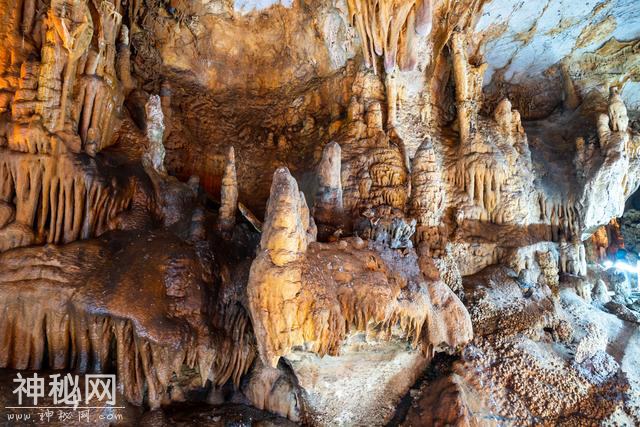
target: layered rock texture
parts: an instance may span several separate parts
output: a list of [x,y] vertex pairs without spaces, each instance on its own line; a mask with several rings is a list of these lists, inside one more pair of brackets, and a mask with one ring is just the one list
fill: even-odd
[[627,425],[640,425],[640,305],[638,283],[640,212],[640,5],[633,0],[523,2],[512,0],[382,0],[240,1],[0,0],[0,283],[0,389],[3,423],[14,402],[3,395],[15,370],[116,374],[125,423],[132,425],[230,425],[257,422],[285,425]]

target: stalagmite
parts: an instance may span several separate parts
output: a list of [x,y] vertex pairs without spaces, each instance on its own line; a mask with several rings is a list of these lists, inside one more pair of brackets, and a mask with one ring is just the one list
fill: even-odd
[[561,65],[561,69],[564,88],[564,103],[565,107],[571,110],[575,110],[580,104],[580,100],[571,76],[569,70],[569,66],[564,61]]
[[235,157],[234,146],[230,146],[227,151],[225,167],[221,187],[221,205],[219,210],[218,225],[218,230],[224,235],[228,236],[232,233],[235,223],[236,212],[238,203],[238,185],[236,176]]
[[610,90],[609,103],[608,111],[611,128],[614,132],[627,132],[629,120],[625,104],[618,92],[618,88],[613,86]]
[[503,130],[507,134],[511,134],[513,130],[513,120],[512,107],[510,101],[505,97],[498,105],[494,111],[494,118],[498,124]]
[[303,331],[296,327],[296,318],[297,308],[293,299],[301,290],[302,271],[300,262],[307,249],[307,231],[302,219],[302,203],[296,181],[286,168],[280,168],[274,173],[260,245],[260,251],[251,268],[247,290],[252,320],[261,358],[265,365],[275,367],[281,354],[286,354],[293,344],[303,342],[302,335]]
[[508,137],[519,134],[524,134],[524,130],[522,126],[520,113],[516,110],[512,110],[512,104],[507,98],[503,98],[498,104],[494,111],[493,115],[494,119],[504,133]]
[[157,95],[152,95],[147,102],[145,106],[146,118],[146,131],[148,146],[146,151],[143,156],[143,163],[148,168],[150,168],[161,174],[166,174],[166,170],[164,165],[165,149],[162,142],[163,138],[164,130],[163,116],[160,97]]
[[609,115],[605,114],[599,114],[598,117],[597,124],[598,138],[601,149],[605,149],[608,142],[610,138],[611,132]]
[[417,244],[424,242],[431,246],[436,247],[441,244],[441,227],[442,217],[444,213],[446,198],[444,183],[441,170],[442,164],[442,159],[431,138],[427,137],[420,145],[413,160],[411,176],[411,214],[417,218],[416,239]]
[[317,173],[319,183],[315,198],[312,214],[316,222],[320,228],[328,227],[327,230],[321,230],[320,234],[325,235],[332,234],[334,230],[330,230],[342,226],[344,218],[342,195],[341,170],[341,150],[340,145],[335,142],[330,142],[323,150],[322,158],[318,167]]
[[[297,184],[286,169],[280,168],[275,172],[259,252],[251,267],[247,289],[250,309],[260,356],[266,365],[276,367],[279,357],[288,355],[295,346],[306,345],[319,355],[339,353],[340,344],[351,331],[376,331],[375,325],[383,325],[377,333],[387,337],[397,333],[415,346],[445,344],[456,346],[458,342],[468,340],[471,332],[465,329],[465,334],[454,339],[445,325],[466,312],[455,296],[451,303],[452,312],[431,311],[430,299],[449,299],[453,294],[445,285],[429,297],[425,291],[428,287],[421,276],[411,276],[414,272],[403,270],[402,263],[418,262],[415,252],[408,252],[404,261],[394,260],[393,241],[402,239],[395,232],[389,242],[380,242],[379,253],[364,248],[354,241],[350,249],[348,242],[344,241],[323,246],[310,242],[308,230],[309,224],[303,196],[298,193]],[[405,278],[419,283],[418,288],[406,289],[399,295],[399,283],[392,279],[397,274],[410,276]],[[341,252],[341,266],[332,266],[332,255]],[[426,341],[421,340],[423,327],[428,327],[430,338]]]
[[556,294],[559,290],[559,268],[558,261],[556,258],[556,254],[550,251],[537,251],[535,254],[535,258],[541,270],[541,273],[538,279],[538,283],[547,286]]
[[560,256],[560,260],[559,264],[561,272],[582,276],[586,276],[587,272],[587,268],[584,245],[580,243],[574,243],[568,242],[563,238],[559,244]]
[[202,241],[206,239],[205,215],[202,209],[195,209],[192,215],[190,227],[189,232],[189,239],[192,241]]

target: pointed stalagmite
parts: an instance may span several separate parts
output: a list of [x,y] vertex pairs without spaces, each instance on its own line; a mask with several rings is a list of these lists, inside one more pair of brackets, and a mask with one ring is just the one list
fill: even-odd
[[280,266],[290,263],[299,259],[306,250],[307,244],[306,234],[308,222],[302,217],[303,205],[297,183],[287,168],[280,168],[275,171],[267,206],[267,210],[260,245],[262,249],[268,251],[270,259],[275,265]]
[[512,105],[510,101],[505,97],[498,105],[494,111],[494,118],[498,124],[506,134],[510,134],[512,131],[513,116],[512,113]]
[[518,133],[524,133],[519,112],[512,109],[512,105],[508,98],[503,98],[494,110],[494,119],[506,136],[511,136]]
[[302,285],[302,271],[300,263],[307,249],[307,230],[309,222],[303,218],[304,206],[297,183],[286,168],[279,168],[274,173],[260,245],[260,251],[251,267],[247,289],[250,311],[260,355],[266,365],[275,367],[281,353],[287,352],[292,343],[302,342],[302,331],[295,326],[297,309],[294,299],[300,292]]
[[565,61],[561,65],[561,69],[563,81],[564,89],[564,106],[571,110],[575,110],[580,104],[580,100],[571,76],[569,72],[569,67]]
[[[465,324],[464,334],[452,339],[451,316],[432,307],[426,291],[427,285],[420,274],[394,262],[387,262],[392,252],[382,255],[355,242],[351,249],[347,240],[330,244],[310,244],[313,237],[313,225],[309,219],[303,195],[298,190],[297,184],[286,168],[279,168],[274,175],[259,252],[252,264],[247,287],[248,302],[259,352],[262,360],[266,365],[276,367],[279,357],[288,355],[298,346],[306,345],[309,350],[321,356],[326,354],[337,355],[340,351],[340,345],[352,331],[374,331],[376,324],[383,334],[397,333],[415,346],[422,344],[422,331],[427,321],[433,326],[429,333],[434,339],[433,344],[445,343],[455,346],[461,341],[468,340],[470,333]],[[456,319],[466,313],[463,305],[454,298],[449,305],[455,307]],[[410,251],[402,259],[404,263],[417,261],[414,251]],[[438,300],[449,299],[447,286],[443,285],[444,293],[435,295]],[[416,282],[415,288],[401,290],[401,283]],[[340,259],[339,265],[334,264],[336,259]]]
[[235,220],[238,198],[238,186],[236,174],[234,146],[230,146],[227,151],[225,168],[222,180],[221,189],[221,205],[219,210],[218,225],[219,231],[225,235],[229,235],[233,230],[235,224]]

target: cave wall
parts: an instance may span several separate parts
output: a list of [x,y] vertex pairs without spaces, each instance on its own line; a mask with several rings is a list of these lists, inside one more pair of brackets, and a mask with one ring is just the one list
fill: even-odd
[[[638,7],[631,1],[607,1],[574,9],[564,2],[381,0],[261,2],[62,1],[0,0],[0,36],[9,46],[0,52],[0,300],[7,314],[0,324],[4,368],[115,370],[128,401],[155,409],[183,399],[191,391],[209,394],[208,400],[220,403],[229,389],[237,401],[301,422],[381,424],[392,418],[398,402],[439,353],[459,354],[471,344],[494,351],[484,339],[504,327],[509,337],[526,332],[536,339],[548,332],[574,351],[558,301],[560,278],[583,297],[591,292],[585,241],[624,211],[625,201],[640,186],[639,133],[637,125]],[[334,389],[326,385],[356,362],[360,369]],[[352,388],[360,392],[344,409],[340,399]],[[548,417],[562,420],[560,409]]]

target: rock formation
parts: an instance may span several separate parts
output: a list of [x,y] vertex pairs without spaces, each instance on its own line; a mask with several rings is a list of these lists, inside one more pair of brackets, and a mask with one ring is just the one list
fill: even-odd
[[456,103],[459,130],[461,143],[464,144],[471,142],[477,130],[477,115],[479,108],[478,102],[482,88],[482,80],[487,64],[472,65],[469,61],[467,50],[467,35],[457,30],[452,36],[451,41],[451,47],[453,51],[453,71],[455,79]]
[[355,0],[349,2],[350,20],[354,22],[361,38],[365,60],[371,67],[376,68],[376,56],[382,56],[385,72],[391,72],[399,64],[403,69],[411,68],[416,64],[414,43],[418,35],[423,36],[428,35],[432,26],[432,0],[401,2],[386,0],[381,3]]
[[[419,270],[411,272],[410,265],[417,266],[417,256],[411,251],[402,260],[386,244],[369,247],[361,240],[343,240],[329,244],[315,243],[308,236],[309,219],[304,200],[299,194],[297,184],[285,168],[275,171],[259,252],[252,265],[247,288],[249,304],[260,355],[264,364],[275,367],[280,357],[292,358],[294,370],[307,370],[308,359],[300,366],[294,350],[299,347],[319,356],[330,355],[335,357],[337,363],[347,363],[354,356],[345,356],[345,361],[341,362],[342,352],[349,348],[353,336],[361,332],[378,340],[406,340],[414,347],[455,349],[472,337],[471,325],[465,309],[450,289],[440,281],[437,271],[435,276],[425,276]],[[341,265],[333,265],[332,260],[340,253]],[[327,422],[338,422],[339,418],[325,418]],[[407,284],[401,289],[399,281]],[[383,377],[379,381],[390,381]]]
[[[99,425],[400,425],[640,425],[638,269],[640,265],[640,8],[636,0],[585,3],[459,0],[236,1],[0,0],[0,283],[0,418],[11,423],[16,415],[15,375],[65,375],[115,374],[119,406],[90,402],[89,417]],[[21,415],[39,421],[38,405],[59,409],[50,395]]]
[[313,209],[313,216],[320,229],[320,236],[326,236],[332,234],[340,228],[345,227],[344,218],[343,198],[341,176],[341,148],[336,142],[331,142],[323,149],[322,158],[319,164],[317,173],[318,177],[318,189],[316,193]]
[[164,162],[165,156],[165,149],[163,144],[164,124],[164,116],[162,110],[160,97],[156,95],[152,95],[145,105],[146,123],[146,134],[148,141],[148,146],[143,158],[143,163],[146,167],[151,168],[157,172],[162,174],[166,173]]
[[611,127],[614,132],[626,132],[627,130],[629,120],[626,107],[621,97],[620,96],[616,87],[612,87],[609,99],[609,104],[608,111]]
[[437,247],[442,244],[441,237],[445,232],[440,229],[446,205],[446,196],[445,185],[441,171],[443,159],[441,155],[436,150],[431,138],[427,138],[419,147],[414,157],[412,169],[412,176],[411,212],[413,216],[417,218],[417,228],[416,243],[426,242],[431,246]]
[[226,162],[221,187],[221,206],[219,211],[218,228],[221,232],[228,234],[233,230],[235,224],[235,220],[238,201],[238,194],[235,161],[235,152],[232,145],[227,152]]

